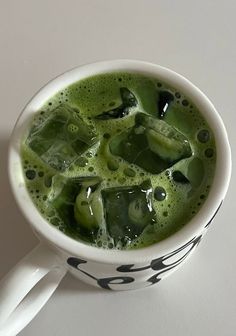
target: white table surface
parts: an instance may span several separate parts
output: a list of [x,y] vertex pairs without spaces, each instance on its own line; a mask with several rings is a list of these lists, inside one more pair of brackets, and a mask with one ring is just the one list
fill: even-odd
[[[12,268],[14,264],[39,243],[16,206],[9,187],[6,162],[8,141],[11,130],[20,111],[35,92],[50,79],[68,69],[84,63],[107,59],[122,58],[140,59],[157,63],[175,70],[188,78],[205,92],[213,102],[222,116],[228,131],[233,155],[236,147],[236,2],[227,0],[182,0],[178,1],[170,0],[76,0],[72,1],[28,0],[0,0],[0,149],[0,278]],[[107,335],[163,336],[236,335],[236,245],[235,176],[233,172],[228,194],[218,215],[206,236],[193,256],[181,269],[167,279],[151,288],[132,292],[109,292],[91,287],[76,280],[67,274],[50,300],[31,323],[18,335],[22,336]]]

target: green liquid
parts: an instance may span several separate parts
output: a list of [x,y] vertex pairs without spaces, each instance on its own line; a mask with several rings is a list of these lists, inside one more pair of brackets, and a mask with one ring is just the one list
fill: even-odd
[[[131,73],[112,73],[87,78],[72,85],[54,95],[35,115],[27,133],[22,141],[21,155],[27,188],[35,205],[43,216],[53,225],[66,234],[78,240],[82,240],[97,247],[124,249],[140,248],[161,241],[180,229],[198,212],[207,197],[214,175],[216,159],[216,152],[213,133],[206,122],[202,113],[194,106],[190,100],[181,93],[154,78]],[[141,162],[107,152],[115,138],[119,140],[120,134],[128,134],[135,123],[137,112],[148,114],[152,118],[164,120],[167,124],[173,127],[187,139],[191,149],[191,154],[187,153],[184,158],[172,162],[167,168],[160,172],[155,168],[144,166]],[[67,104],[71,110],[76,109],[79,115],[88,127],[92,127],[96,133],[96,140],[91,136],[83,150],[79,141],[70,154],[69,163],[62,162],[57,170],[50,161],[45,161],[43,156],[37,155],[27,141],[33,129],[40,129],[60,104]],[[119,241],[110,236],[107,221],[111,221],[110,214],[106,214],[104,207],[107,203],[104,197],[108,195],[104,190],[126,186],[135,188],[148,180],[151,184],[151,200],[152,212],[150,218],[150,223],[133,234],[132,239]],[[80,228],[76,220],[77,212],[72,210],[68,216],[63,218],[60,214],[60,205],[57,201],[56,194],[63,178],[97,177],[102,180],[96,190],[93,203],[99,218],[91,222],[91,232]],[[121,88],[127,88],[135,96],[136,104],[126,109],[120,108],[123,102],[121,96]],[[106,120],[107,113],[112,110],[114,115],[124,112],[124,116]],[[124,196],[124,207],[120,209],[121,214],[125,214],[125,204],[134,200],[128,196]],[[53,160],[58,160],[54,153],[66,151],[62,145],[52,152]],[[71,134],[77,131],[72,119],[69,126]],[[77,160],[73,159],[74,151],[79,154]],[[59,137],[55,132],[55,143]],[[94,230],[97,224],[99,221],[99,229]],[[103,119],[95,118],[101,114]],[[49,125],[50,132],[53,132],[52,126]],[[46,149],[42,143],[42,152]],[[165,105],[165,99],[170,102]],[[88,216],[87,212],[82,215]]]

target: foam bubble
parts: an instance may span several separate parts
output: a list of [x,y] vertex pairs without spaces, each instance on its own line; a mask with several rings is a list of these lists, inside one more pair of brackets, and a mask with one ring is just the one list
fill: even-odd
[[25,174],[27,179],[31,180],[35,179],[36,175],[36,171],[31,169],[27,169]]

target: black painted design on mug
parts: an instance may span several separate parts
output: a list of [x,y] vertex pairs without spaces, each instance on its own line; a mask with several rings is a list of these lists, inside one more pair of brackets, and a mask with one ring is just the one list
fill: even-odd
[[208,228],[212,222],[219,210],[223,202],[223,199],[220,204],[214,214],[210,221],[205,225],[205,228]]
[[[116,277],[110,277],[101,279],[97,279],[97,282],[99,286],[105,289],[112,289],[108,286],[111,284],[127,284],[135,281],[135,279],[131,277],[124,277],[118,276]],[[120,282],[117,282],[117,280],[120,280]]]
[[67,259],[67,263],[71,266],[75,268],[78,268],[78,265],[85,263],[87,263],[87,261],[74,257],[71,257]]
[[167,271],[166,269],[162,271],[155,274],[148,279],[148,280],[146,281],[151,283],[150,285],[156,284],[156,283],[160,282],[162,278],[158,276],[162,275],[161,274],[166,272]]
[[[199,236],[194,238],[184,245],[172,252],[162,257],[152,260],[150,264],[149,265],[138,268],[133,268],[135,264],[123,265],[118,267],[117,270],[119,272],[137,272],[152,268],[151,269],[155,270],[161,270],[167,267],[174,266],[178,264],[183,261],[194,247],[200,242],[201,236]],[[163,263],[173,256],[177,254],[186,248],[192,244],[191,248],[177,261],[168,265],[168,264]]]
[[[173,269],[184,261],[192,250],[196,247],[197,247],[201,240],[202,236],[203,235],[200,235],[191,240],[190,242],[184,245],[180,248],[169,254],[164,257],[163,256],[163,261],[168,259],[177,254],[181,251],[183,250],[190,245],[192,245],[191,246],[181,258],[174,262],[169,264],[170,265],[166,265],[162,262],[161,264],[162,268],[156,268],[156,267],[158,264],[159,263],[155,264],[155,268],[152,268],[160,271],[158,272],[149,278],[147,281],[151,283],[151,285],[152,285],[160,281],[162,277],[160,277],[162,274],[172,270]],[[159,265],[160,267],[160,262]]]
[[71,266],[78,270],[82,273],[95,280],[97,280],[97,278],[85,271],[79,268],[78,266],[81,264],[87,263],[87,261],[74,257],[71,257],[67,259],[67,263]]
[[[166,272],[170,271],[184,261],[189,254],[200,242],[202,235],[201,235],[192,239],[188,242],[179,248],[172,252],[162,257],[152,260],[150,264],[146,266],[137,268],[132,268],[136,265],[132,264],[119,266],[117,269],[118,272],[127,273],[145,271],[143,270],[151,269],[157,272],[146,280],[151,285],[155,284],[161,280],[161,275]],[[128,276],[118,276],[103,278],[98,278],[79,268],[80,265],[87,263],[87,261],[74,257],[70,257],[67,261],[68,264],[78,270],[82,273],[96,281],[98,285],[102,288],[111,290],[110,285],[115,285],[126,284],[134,282],[136,280],[132,277]],[[177,260],[168,264],[168,260],[182,251],[187,248],[187,251]]]
[[103,278],[99,279],[95,277],[87,272],[79,268],[79,265],[82,264],[87,263],[87,261],[74,257],[71,257],[67,259],[67,263],[71,266],[78,270],[82,273],[86,275],[96,281],[97,281],[97,283],[101,288],[111,290],[110,286],[108,285],[117,284],[127,284],[133,282],[134,282],[135,279],[133,277],[121,276],[111,277]]

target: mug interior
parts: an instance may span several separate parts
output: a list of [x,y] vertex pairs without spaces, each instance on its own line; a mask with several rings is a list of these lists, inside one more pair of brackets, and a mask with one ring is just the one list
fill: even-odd
[[[22,111],[17,121],[11,137],[9,152],[9,174],[11,186],[17,203],[24,215],[38,235],[52,244],[72,255],[91,260],[105,263],[120,264],[131,264],[144,263],[154,258],[160,257],[183,245],[196,236],[200,234],[206,224],[210,222],[225,196],[229,183],[231,171],[231,155],[226,130],[220,117],[213,105],[210,101],[200,90],[184,77],[166,68],[146,62],[130,60],[115,60],[89,64],[75,68],[57,77],[44,86],[31,100]],[[20,148],[22,137],[29,126],[32,119],[32,115],[40,109],[48,99],[59,91],[73,83],[90,76],[98,74],[120,71],[138,73],[149,76],[153,76],[175,88],[187,96],[198,108],[210,126],[215,136],[216,149],[217,153],[216,166],[214,178],[208,197],[196,215],[181,229],[167,238],[150,246],[134,250],[107,250],[91,246],[69,237],[47,222],[42,216],[33,203],[27,190],[25,185],[20,155]]]

